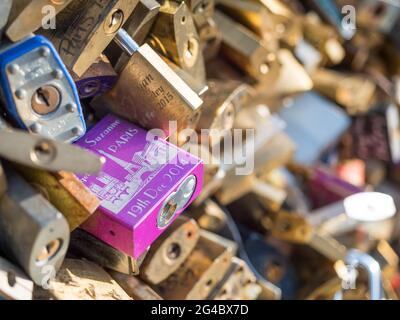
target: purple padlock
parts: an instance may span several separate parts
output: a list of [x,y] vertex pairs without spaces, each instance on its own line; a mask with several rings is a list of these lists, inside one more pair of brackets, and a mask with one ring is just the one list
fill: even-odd
[[102,171],[97,175],[80,175],[79,179],[101,200],[101,205],[91,218],[80,227],[117,249],[135,258],[139,257],[146,250],[201,192],[203,176],[203,163],[200,159],[135,125],[113,115],[109,115],[104,118],[76,144],[97,154],[105,157],[106,161]]

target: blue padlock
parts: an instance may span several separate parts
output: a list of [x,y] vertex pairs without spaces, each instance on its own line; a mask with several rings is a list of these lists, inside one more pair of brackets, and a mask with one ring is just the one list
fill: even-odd
[[77,140],[85,134],[86,127],[76,87],[72,78],[51,42],[43,36],[34,36],[25,39],[20,42],[6,46],[0,50],[0,74],[1,94],[6,114],[16,125],[29,131],[53,139],[66,142],[72,142]]

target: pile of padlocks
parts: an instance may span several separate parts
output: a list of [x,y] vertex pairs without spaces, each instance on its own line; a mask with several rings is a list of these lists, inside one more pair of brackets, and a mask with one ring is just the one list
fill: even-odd
[[372,0],[69,0],[0,0],[0,88],[1,94],[0,157],[0,299],[113,299],[117,300],[206,299],[397,299],[400,295],[399,255],[400,231],[397,214],[400,202],[400,2]]

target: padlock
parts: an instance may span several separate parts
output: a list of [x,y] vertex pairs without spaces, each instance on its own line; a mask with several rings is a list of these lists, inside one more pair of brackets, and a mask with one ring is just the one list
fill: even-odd
[[59,1],[51,0],[19,0],[13,1],[13,5],[11,11],[8,25],[6,31],[8,38],[14,42],[19,41],[34,32],[46,23],[50,27],[56,28],[57,22],[53,27],[52,20],[56,22],[56,15],[66,7],[73,0],[63,0]]
[[244,72],[260,82],[269,84],[274,82],[277,78],[279,74],[279,64],[276,52],[276,48],[271,48],[269,44],[264,40],[220,11],[216,10],[214,17],[222,36],[222,50],[224,55]]
[[[248,137],[243,143],[234,145],[231,151],[234,155],[238,154],[242,155],[245,154],[245,157],[231,163],[223,163],[222,168],[226,174],[221,187],[216,196],[221,204],[228,204],[244,195],[252,190],[254,183],[254,175],[258,173],[266,173],[278,167],[282,166],[292,159],[294,151],[294,144],[282,130],[283,126],[282,120],[275,116],[270,114],[268,107],[264,105],[257,105],[243,109],[236,117],[235,128],[255,130],[254,134]],[[244,174],[240,173],[244,167],[248,169],[252,168],[252,170],[243,170]],[[224,152],[227,152],[227,147]]]
[[399,145],[400,132],[399,111],[396,105],[389,103],[381,103],[368,113],[354,118],[349,134],[346,138],[344,151],[351,155],[361,159],[374,159],[382,161],[386,163],[398,163],[400,160],[400,150]]
[[[230,211],[235,217],[237,221],[250,226],[261,232],[270,231],[271,225],[271,214],[274,213],[279,216],[280,211],[286,200],[287,194],[284,190],[277,188],[260,178],[254,178],[249,188],[247,193],[238,198],[234,202],[230,203],[228,207]],[[248,214],[244,215],[241,213],[248,210]]]
[[196,29],[193,17],[188,7],[185,2],[178,3],[170,0],[166,0],[162,4],[157,18],[152,28],[148,41],[150,45],[162,55],[174,62],[179,67],[193,76],[196,80],[205,85],[206,83],[206,77],[204,61],[201,51],[199,36]]
[[363,192],[349,196],[343,200],[316,210],[311,213],[307,219],[309,224],[313,225],[315,230],[309,245],[327,257],[333,260],[343,259],[345,247],[334,238],[334,237],[353,230],[362,224],[366,224],[364,228],[370,227],[370,236],[372,236],[372,227],[378,223],[385,222],[395,214],[396,210],[392,197],[386,194],[369,192]]
[[257,284],[257,280],[255,276],[251,271],[245,261],[242,260],[236,257],[233,257],[231,266],[226,275],[218,285],[214,292],[209,296],[213,300],[256,300],[262,291],[261,285]]
[[133,300],[163,300],[163,298],[158,295],[153,289],[139,278],[131,276],[111,270],[108,270],[108,272],[112,277],[122,288]]
[[57,28],[54,30],[41,28],[38,32],[51,40],[58,51],[66,66],[80,78],[90,66],[100,55],[116,35],[118,31],[128,19],[139,0],[97,0],[94,2],[86,0],[78,0],[72,2],[61,12],[57,16]]
[[135,259],[122,252],[117,250],[83,230],[81,229],[77,229],[71,233],[69,252],[78,257],[87,259],[104,268],[110,269],[128,275],[139,275],[139,269],[145,256],[148,252],[144,252],[141,257]]
[[11,300],[32,300],[33,291],[34,285],[32,281],[17,267],[5,259],[0,256],[0,300],[4,299]]
[[277,38],[282,42],[290,47],[295,47],[302,38],[301,20],[297,14],[286,4],[282,1],[276,0],[255,0],[260,3],[272,14],[271,18],[273,23],[275,36]]
[[315,163],[327,149],[336,143],[341,136],[350,125],[350,118],[337,105],[332,103],[313,91],[304,94],[288,102],[278,115],[286,122],[285,131],[297,146],[295,157],[296,162],[303,165],[311,165]]
[[202,229],[198,243],[191,253],[177,271],[162,282],[155,286],[151,287],[166,300],[182,299],[183,300],[200,300],[207,299],[209,295],[228,270],[231,264],[231,260],[236,250],[236,245],[232,242]]
[[199,226],[200,227],[205,230],[219,234],[222,230],[226,227],[228,218],[226,213],[214,200],[210,199],[206,199],[204,202],[196,206],[192,206],[187,210],[186,214],[195,219]]
[[326,96],[345,108],[350,115],[362,114],[367,112],[372,107],[376,100],[377,89],[375,83],[363,75],[354,74],[347,74],[327,69],[319,69],[312,73],[311,72],[311,77],[314,83],[315,90]]
[[205,22],[208,18],[212,18],[214,12],[215,4],[215,0],[178,0],[178,2],[186,2],[188,7],[192,13],[197,28],[201,28],[201,27]]
[[236,115],[241,109],[245,107],[252,94],[252,88],[245,84],[235,81],[219,81],[216,80],[207,82],[209,89],[205,94],[203,98],[204,102],[202,108],[202,112],[197,127],[198,134],[201,134],[201,139],[206,139],[207,137],[211,146],[212,146],[220,142],[223,137],[224,133],[229,132],[233,127]]
[[117,83],[111,91],[95,100],[92,105],[106,106],[113,112],[132,121],[137,123],[147,129],[151,129],[155,128],[163,130],[167,135],[172,133],[169,127],[169,121],[177,121],[177,132],[187,127],[194,127],[199,117],[199,109],[203,101],[200,98],[162,59],[149,45],[145,44],[139,47],[124,30],[119,30],[115,40],[131,55],[128,65],[122,70]]
[[[365,269],[368,274],[369,292],[370,296],[370,300],[382,300],[383,298],[382,282],[381,277],[381,269],[379,263],[373,258],[371,256],[356,249],[353,249],[348,251],[348,252],[344,258],[344,262],[347,269],[344,275],[349,275],[349,272],[361,267]],[[334,298],[336,300],[343,300],[343,291],[341,290],[336,292]],[[345,283],[347,281],[346,276],[339,275]]]
[[12,0],[4,0],[0,5],[0,44],[2,41],[3,33],[6,26],[8,22],[9,16],[11,10],[12,4]]
[[150,249],[141,266],[140,277],[149,283],[156,285],[165,280],[178,269],[187,258],[195,247],[200,236],[200,231],[195,221],[184,217],[179,217],[163,235],[154,242]]
[[272,83],[268,87],[264,84],[260,83],[254,87],[257,93],[255,97],[260,103],[265,103],[266,99],[273,97],[278,97],[278,98],[291,96],[311,90],[313,87],[313,82],[304,66],[298,61],[291,51],[284,49],[279,49],[277,53],[277,58],[280,65],[280,70],[278,78]]
[[78,227],[92,215],[96,211],[100,204],[99,199],[80,181],[76,175],[66,171],[50,172],[30,168],[23,166],[16,166],[17,171],[30,183],[36,187],[57,210],[61,212],[67,220],[70,230],[74,230]]
[[101,201],[100,207],[92,217],[82,225],[82,228],[106,243],[134,258],[138,258],[149,247],[198,195],[201,191],[203,171],[203,165],[202,161],[149,132],[137,126],[112,115],[108,115],[97,124],[84,138],[77,142],[78,145],[95,153],[104,156],[107,160],[103,169],[97,176],[89,175],[78,175],[81,180]]
[[337,35],[334,29],[330,26],[323,23],[316,14],[310,13],[304,16],[303,27],[304,39],[321,53],[321,58],[320,65],[336,65],[340,63],[344,60],[346,52],[344,48],[341,43],[341,39]]
[[2,49],[0,53],[0,76],[2,95],[6,113],[19,127],[26,128],[31,132],[39,134],[45,137],[68,142],[75,141],[85,133],[86,128],[76,88],[72,79],[52,44],[46,39],[40,36],[35,36]]
[[329,171],[322,167],[318,167],[314,168],[310,168],[307,172],[306,176],[307,184],[307,191],[312,203],[313,208],[319,208],[334,203],[343,199],[353,194],[358,193],[363,191],[363,189],[347,182],[342,179],[333,173]]
[[81,77],[79,77],[72,75],[76,85],[80,99],[91,98],[105,93],[110,90],[114,86],[117,81],[117,74],[111,65],[106,56],[102,54],[97,59]]
[[116,300],[132,300],[128,295],[108,273],[104,269],[89,261],[67,258],[64,262],[57,274],[51,274],[47,280],[46,284],[47,288],[35,288],[34,298],[40,300]]
[[15,260],[24,270],[36,284],[41,285],[50,270],[56,272],[60,267],[66,253],[69,241],[69,233],[68,224],[61,214],[49,203],[45,199],[41,194],[36,191],[20,176],[8,166],[6,172],[8,184],[8,191],[0,200],[0,227],[1,231],[0,242],[1,248],[10,259]]
[[[126,22],[124,26],[127,32],[138,45],[142,45],[144,44],[157,17],[160,9],[160,4],[155,0],[139,0],[132,13]],[[131,57],[126,53],[121,51],[118,45],[113,40],[109,45],[104,52],[117,72],[121,72]]]

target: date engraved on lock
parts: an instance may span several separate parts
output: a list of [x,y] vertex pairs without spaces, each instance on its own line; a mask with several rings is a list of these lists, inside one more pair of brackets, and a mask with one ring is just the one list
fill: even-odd
[[160,85],[159,84],[154,82],[155,79],[153,78],[152,74],[148,73],[140,82],[138,86],[138,90],[143,90],[158,101],[156,104],[159,109],[161,110],[168,106],[170,103],[174,98],[174,96],[171,92],[164,89],[164,86]]

